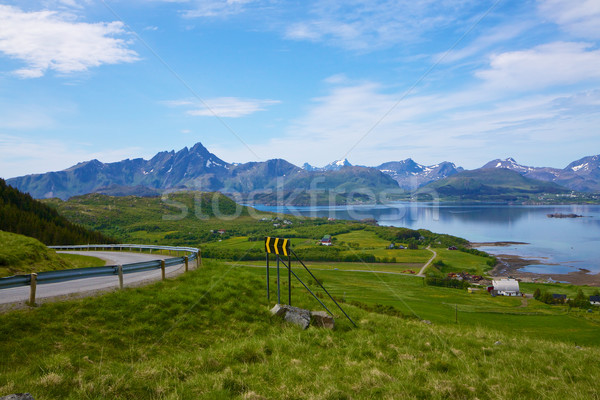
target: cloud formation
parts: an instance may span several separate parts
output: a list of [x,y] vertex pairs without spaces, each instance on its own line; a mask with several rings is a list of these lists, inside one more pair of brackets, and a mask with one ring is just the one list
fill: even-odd
[[126,33],[121,22],[110,22],[90,23],[76,22],[70,14],[53,11],[45,11],[25,12],[16,7],[0,5],[0,53],[23,62],[27,65],[13,72],[21,78],[39,78],[51,70],[64,74],[84,71],[105,64],[131,63],[139,59],[137,52],[128,48],[129,43],[124,39],[117,37]]
[[189,109],[185,112],[189,115],[194,116],[238,118],[250,115],[260,111],[265,111],[268,106],[280,103],[281,101],[264,99],[247,99],[232,97],[220,97],[203,100],[205,101],[181,100],[163,102],[168,106],[173,107],[185,107]]
[[560,26],[568,32],[578,37],[586,39],[600,39],[600,2],[596,0],[538,0],[538,9],[542,15]]
[[537,46],[531,49],[508,52],[492,55],[490,61],[490,68],[475,73],[489,85],[497,89],[522,91],[543,89],[547,87],[567,85],[589,80],[600,79],[600,50],[593,50],[593,45],[588,43],[556,42]]

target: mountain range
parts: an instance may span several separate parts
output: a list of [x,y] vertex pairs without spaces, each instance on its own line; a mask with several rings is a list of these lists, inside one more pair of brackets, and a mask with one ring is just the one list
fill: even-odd
[[512,158],[508,158],[503,160],[497,159],[489,162],[482,167],[482,169],[496,168],[507,169],[515,171],[526,177],[543,181],[553,182],[572,190],[584,192],[600,192],[600,155],[595,155],[582,158],[569,164],[563,169],[559,169],[547,167],[538,167],[524,166],[519,164]]
[[112,163],[103,163],[97,160],[83,162],[62,171],[23,176],[7,180],[8,184],[30,194],[36,198],[49,198],[56,197],[64,199],[79,195],[96,192],[112,195],[126,194],[149,195],[167,190],[191,190],[247,193],[255,191],[272,191],[283,186],[283,190],[301,190],[305,191],[313,189],[332,190],[343,192],[367,189],[374,192],[398,188],[397,182],[387,175],[373,168],[350,166],[335,170],[323,171],[306,171],[282,159],[274,159],[262,162],[252,162],[237,164],[227,163],[208,151],[200,142],[190,149],[186,148],[179,151],[161,152],[149,160],[139,159],[129,159]]
[[[283,187],[283,191],[297,191],[332,190],[345,193],[366,190],[373,192],[402,189],[409,191],[424,187],[455,193],[462,189],[474,195],[475,182],[483,183],[487,192],[491,189],[484,183],[494,177],[514,184],[516,188],[554,193],[565,189],[586,192],[600,192],[600,156],[585,157],[570,164],[564,169],[522,166],[511,158],[494,160],[475,170],[467,171],[448,161],[428,166],[419,164],[409,158],[404,160],[387,162],[375,167],[354,166],[346,159],[335,161],[321,168],[306,163],[300,168],[282,159],[274,159],[262,162],[228,163],[207,150],[200,142],[191,147],[176,151],[161,151],[149,160],[139,158],[110,163],[103,163],[97,160],[82,162],[65,170],[24,176],[6,180],[8,184],[37,198],[47,198],[56,197],[66,199],[70,197],[94,192],[112,195],[154,196],[166,190],[193,190],[247,193],[260,191],[273,193],[275,189]],[[505,170],[511,171],[527,179],[526,183],[506,174]],[[543,185],[549,181],[552,185]]]

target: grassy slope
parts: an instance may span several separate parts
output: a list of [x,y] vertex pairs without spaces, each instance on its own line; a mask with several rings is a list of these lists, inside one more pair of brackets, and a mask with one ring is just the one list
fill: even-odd
[[0,263],[0,277],[9,276],[21,273],[27,273],[70,268],[73,268],[71,264],[58,256],[54,251],[49,249],[43,244],[36,239],[21,235],[0,231]]
[[105,265],[105,262],[95,257],[66,254],[57,254],[36,239],[21,235],[0,231],[0,277],[36,272]]
[[[81,300],[44,305],[40,308],[0,315],[0,395],[29,391],[37,399],[63,398],[68,399],[204,399],[237,398],[256,399],[273,398],[296,399],[402,398],[508,399],[521,398],[596,398],[600,393],[597,383],[600,349],[595,345],[578,349],[571,343],[552,341],[484,326],[428,325],[413,318],[401,318],[372,313],[348,305],[344,306],[361,327],[353,330],[347,321],[338,318],[335,331],[313,329],[301,331],[269,315],[264,297],[264,278],[254,269],[229,270],[221,264],[209,262],[205,268],[172,281]],[[315,308],[315,302],[296,290],[294,300],[299,305]]]

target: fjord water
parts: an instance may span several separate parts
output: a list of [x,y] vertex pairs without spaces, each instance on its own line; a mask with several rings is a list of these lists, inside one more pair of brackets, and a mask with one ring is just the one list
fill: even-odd
[[[589,270],[593,273],[600,273],[600,205],[514,205],[483,203],[471,204],[453,203],[396,202],[383,205],[373,205],[324,207],[291,207],[257,206],[260,210],[288,213],[299,216],[324,217],[359,220],[367,218],[375,219],[381,225],[404,227],[415,229],[425,228],[434,232],[450,234],[465,238],[472,242],[496,242],[501,241],[524,242],[529,244],[497,247],[482,247],[481,249],[493,254],[514,254],[529,259],[537,259],[542,264],[527,266],[524,271],[540,273],[567,273],[581,268]],[[583,218],[547,218],[549,213],[577,214]]]

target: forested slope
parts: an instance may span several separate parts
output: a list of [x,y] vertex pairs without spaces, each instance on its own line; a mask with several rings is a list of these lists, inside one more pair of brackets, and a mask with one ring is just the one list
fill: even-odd
[[47,245],[102,243],[112,243],[114,240],[98,232],[91,231],[79,225],[70,222],[66,219],[59,215],[57,211],[10,186],[2,179],[0,179],[0,230],[24,235],[35,238]]

